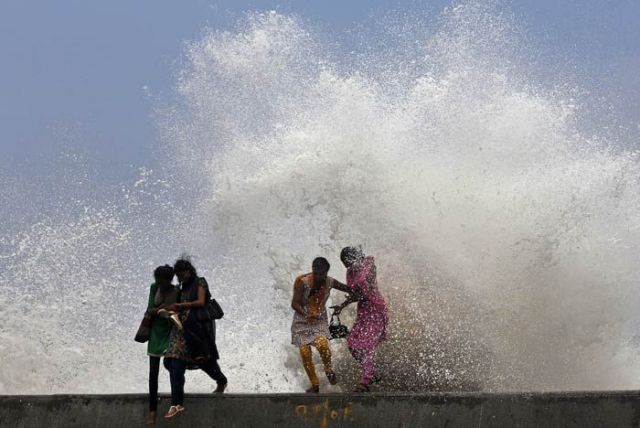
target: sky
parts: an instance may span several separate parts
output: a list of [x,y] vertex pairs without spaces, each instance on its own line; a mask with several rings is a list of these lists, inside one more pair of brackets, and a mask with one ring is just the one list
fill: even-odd
[[[205,28],[230,29],[246,11],[271,10],[295,14],[315,27],[348,43],[351,30],[368,26],[389,12],[436,14],[452,2],[448,1],[356,0],[224,1],[206,0],[118,0],[102,1],[80,0],[3,0],[0,6],[0,149],[11,161],[52,155],[61,143],[72,143],[103,159],[117,170],[144,162],[157,135],[152,113],[159,100],[170,98],[178,62],[185,42],[197,38]],[[620,109],[620,115],[632,125],[640,122],[640,0],[515,0],[501,2],[511,11],[544,52],[550,52],[549,61],[567,61],[579,68],[586,83],[602,90]]]

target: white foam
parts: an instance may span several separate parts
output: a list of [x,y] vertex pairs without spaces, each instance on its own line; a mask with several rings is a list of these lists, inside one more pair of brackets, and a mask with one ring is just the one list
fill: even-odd
[[[380,358],[392,378],[387,387],[397,389],[612,389],[632,387],[640,366],[634,361],[633,329],[638,323],[637,262],[640,222],[637,189],[639,165],[636,153],[608,147],[624,145],[582,133],[578,118],[579,99],[528,80],[516,25],[498,10],[471,2],[444,11],[437,32],[417,41],[414,47],[340,62],[341,52],[327,53],[319,38],[295,18],[274,13],[253,13],[233,32],[210,32],[187,46],[185,64],[177,83],[177,103],[158,114],[163,137],[159,151],[177,164],[144,176],[113,201],[109,210],[91,208],[82,222],[66,223],[73,213],[46,220],[3,242],[3,299],[9,308],[0,335],[2,362],[0,392],[111,392],[146,390],[144,349],[132,342],[152,268],[187,250],[225,304],[226,319],[219,324],[222,364],[236,391],[290,391],[305,383],[289,340],[291,282],[318,255],[329,256],[335,277],[343,278],[337,255],[343,245],[360,244],[377,258],[381,288],[392,303],[391,339]],[[21,292],[24,286],[42,290],[60,307],[60,317],[32,306],[38,291]],[[208,390],[210,382],[197,374],[188,379],[191,390]]]

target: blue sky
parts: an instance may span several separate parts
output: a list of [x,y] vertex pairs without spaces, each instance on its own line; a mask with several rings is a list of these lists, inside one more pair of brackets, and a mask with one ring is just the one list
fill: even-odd
[[[27,158],[46,154],[62,140],[68,139],[119,167],[143,162],[155,138],[155,124],[150,116],[158,96],[170,96],[175,62],[179,58],[184,41],[196,38],[205,27],[230,28],[245,11],[275,9],[285,13],[293,13],[339,39],[348,39],[348,30],[369,24],[392,9],[408,14],[430,12],[436,14],[451,2],[438,0],[426,2],[393,0],[240,1],[190,0],[120,0],[100,1],[78,0],[3,0],[0,6],[0,53],[3,61],[0,70],[0,147],[9,158]],[[640,24],[640,3],[636,0],[523,0],[503,2],[544,50],[552,53],[550,61],[567,58],[582,68],[585,80],[616,100],[623,117],[631,123],[640,123]],[[148,96],[143,89],[146,84],[155,96]]]

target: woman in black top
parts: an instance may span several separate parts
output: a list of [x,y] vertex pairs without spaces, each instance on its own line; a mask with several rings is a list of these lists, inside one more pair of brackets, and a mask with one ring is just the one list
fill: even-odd
[[172,329],[169,348],[165,355],[165,362],[170,372],[171,392],[171,406],[164,418],[172,418],[184,410],[184,375],[187,368],[197,368],[201,369],[217,382],[216,393],[223,393],[227,386],[227,379],[222,372],[217,362],[219,356],[215,341],[214,321],[210,318],[206,307],[211,297],[207,282],[204,278],[199,277],[195,268],[188,259],[180,259],[175,263],[174,270],[181,285],[181,294],[180,303],[168,306],[167,310],[179,312],[184,330]]

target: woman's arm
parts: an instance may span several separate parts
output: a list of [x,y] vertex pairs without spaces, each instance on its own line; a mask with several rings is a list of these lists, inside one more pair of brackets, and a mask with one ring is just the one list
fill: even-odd
[[359,300],[358,297],[353,294],[349,294],[346,299],[342,304],[335,306],[331,307],[336,315],[339,315],[344,308],[349,305]]
[[157,287],[153,283],[150,288],[148,300],[147,311],[146,310],[147,315],[152,316],[158,315],[157,314],[157,312],[158,308],[155,308],[155,295]]
[[337,280],[334,279],[333,282],[332,288],[333,288],[342,292],[347,293],[351,293],[351,291],[349,287],[345,284],[342,283]]
[[294,292],[291,306],[293,310],[302,316],[306,316],[307,315],[303,305],[303,296],[304,290],[300,282],[299,284],[298,279],[294,285]]
[[199,308],[205,306],[206,300],[206,287],[203,283],[198,283],[198,289],[197,300],[189,302],[178,303],[171,306],[168,310],[177,310],[177,311],[194,308]]
[[367,258],[358,269],[357,274],[354,276],[351,291],[359,300],[368,300],[372,288],[372,284],[375,284],[377,275],[376,267],[372,260],[372,259]]

